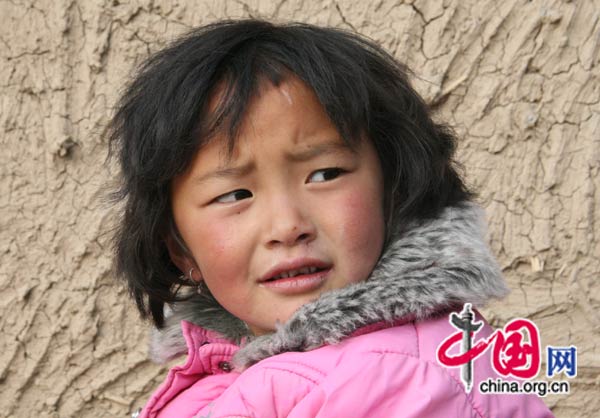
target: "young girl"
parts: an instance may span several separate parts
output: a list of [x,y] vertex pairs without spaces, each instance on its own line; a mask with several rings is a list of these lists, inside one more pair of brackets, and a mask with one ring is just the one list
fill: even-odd
[[[485,355],[473,363],[474,390],[465,391],[458,368],[445,368],[436,361],[436,348],[454,331],[447,314],[468,302],[478,306],[507,293],[503,279],[483,237],[480,211],[451,163],[456,141],[447,128],[432,121],[428,108],[407,81],[407,69],[373,43],[351,33],[303,24],[275,25],[259,20],[221,22],[197,29],[149,59],[124,94],[111,127],[111,146],[118,155],[123,174],[120,195],[125,207],[116,238],[116,263],[143,317],[151,317],[157,329],[152,341],[151,356],[162,362],[187,352],[186,364],[173,368],[140,414],[144,417],[543,417],[552,415],[537,397],[521,395],[483,395],[476,389],[478,381],[497,377]],[[477,338],[491,335],[487,323]]]

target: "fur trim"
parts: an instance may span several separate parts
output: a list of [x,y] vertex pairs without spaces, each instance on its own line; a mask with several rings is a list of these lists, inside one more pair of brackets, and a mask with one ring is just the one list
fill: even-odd
[[234,343],[239,344],[243,338],[249,336],[250,332],[245,323],[225,310],[207,290],[203,289],[203,294],[193,294],[190,299],[183,301],[171,306],[168,312],[165,312],[165,325],[161,330],[153,328],[150,339],[149,356],[154,362],[162,364],[180,355],[187,353],[187,346],[181,328],[181,321],[188,321],[209,330],[215,331]]
[[[508,292],[500,271],[484,240],[483,211],[470,202],[458,206],[445,208],[438,218],[412,223],[391,238],[374,270],[366,281],[324,293],[315,301],[302,306],[285,324],[279,325],[274,333],[250,339],[234,356],[235,367],[244,369],[263,359],[286,351],[308,351],[326,343],[335,345],[361,327],[383,321],[392,322],[405,318],[423,319],[467,302],[479,307],[483,306],[488,300],[505,296]],[[244,323],[227,312],[209,295],[200,295],[176,306],[164,329],[156,332],[152,340],[152,358],[161,362],[187,351],[179,323],[184,319],[217,332],[237,343],[249,333]]]

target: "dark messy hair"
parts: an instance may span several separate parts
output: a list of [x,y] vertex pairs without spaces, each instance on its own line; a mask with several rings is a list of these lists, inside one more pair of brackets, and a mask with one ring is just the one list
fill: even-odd
[[[453,166],[452,158],[456,140],[448,128],[431,120],[430,110],[408,81],[407,68],[371,41],[350,32],[298,23],[280,25],[258,20],[220,21],[195,29],[146,60],[123,94],[109,127],[110,155],[118,157],[122,173],[116,199],[125,205],[115,237],[115,261],[117,273],[124,278],[143,318],[150,316],[159,329],[164,323],[164,305],[182,299],[177,290],[185,283],[180,272],[170,259],[166,244],[166,236],[178,237],[170,207],[170,187],[173,179],[186,170],[197,152],[214,132],[227,133],[231,151],[250,99],[256,95],[261,82],[267,81],[277,85],[288,76],[297,77],[312,89],[344,140],[350,145],[366,136],[372,141],[378,153],[384,174],[385,210],[388,221],[388,236],[391,227],[408,220],[435,216],[444,207],[456,204],[471,197]],[[221,91],[217,108],[209,111],[208,103],[217,88]]]

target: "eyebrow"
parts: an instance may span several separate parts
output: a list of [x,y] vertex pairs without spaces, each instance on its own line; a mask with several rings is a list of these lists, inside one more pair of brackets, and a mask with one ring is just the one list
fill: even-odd
[[[306,150],[295,152],[285,154],[285,158],[289,161],[294,162],[306,162],[320,155],[327,154],[332,154],[350,151],[354,152],[347,144],[336,141],[331,141],[315,145]],[[247,175],[256,168],[253,161],[239,166],[223,167],[194,178],[193,183],[197,185],[215,179],[239,178]]]
[[217,179],[236,178],[242,177],[250,173],[254,168],[254,164],[255,163],[251,162],[240,166],[230,167],[224,167],[208,173],[198,176],[193,179],[193,184],[199,185],[210,180]]
[[336,141],[330,141],[311,146],[309,149],[302,151],[290,153],[286,153],[286,159],[293,162],[304,162],[312,159],[320,155],[325,154],[332,154],[345,152],[349,151],[353,151],[347,144]]

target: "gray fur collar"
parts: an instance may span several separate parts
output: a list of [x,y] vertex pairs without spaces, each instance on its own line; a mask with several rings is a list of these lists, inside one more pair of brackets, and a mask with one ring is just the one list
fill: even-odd
[[[250,338],[235,355],[234,362],[239,369],[243,369],[265,358],[287,351],[307,351],[327,343],[332,344],[340,341],[361,327],[383,321],[391,322],[404,318],[423,319],[467,302],[480,307],[492,298],[501,298],[508,293],[500,271],[484,240],[484,226],[482,210],[472,203],[464,203],[458,206],[446,208],[439,217],[409,225],[393,236],[368,280],[325,293],[318,299],[301,307],[285,324],[280,325],[274,333],[256,338]],[[186,320],[219,333],[237,343],[249,333],[245,325],[226,311],[207,292],[173,307],[163,330],[155,330],[151,340],[150,354],[155,361],[162,362],[188,351],[180,329],[180,320]]]

